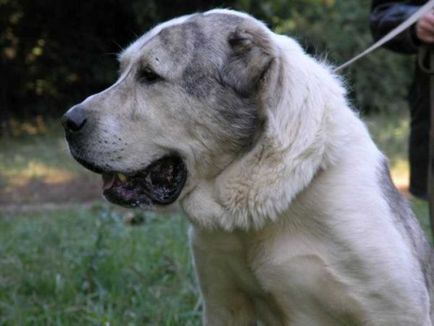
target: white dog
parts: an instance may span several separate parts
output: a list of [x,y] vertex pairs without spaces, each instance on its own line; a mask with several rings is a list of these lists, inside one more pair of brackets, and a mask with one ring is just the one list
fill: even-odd
[[214,10],[175,19],[156,27],[137,40],[120,55],[121,72],[118,81],[108,89],[92,96],[66,113],[63,122],[72,155],[84,166],[103,175],[105,196],[111,201],[128,207],[168,205],[178,199],[191,222],[191,243],[195,267],[204,301],[204,325],[251,325],[255,324],[311,326],[320,325],[366,325],[415,326],[432,325],[432,253],[414,216],[391,182],[386,161],[371,139],[364,125],[349,107],[342,84],[327,66],[308,56],[293,39],[272,33],[264,24],[245,14],[227,10]]

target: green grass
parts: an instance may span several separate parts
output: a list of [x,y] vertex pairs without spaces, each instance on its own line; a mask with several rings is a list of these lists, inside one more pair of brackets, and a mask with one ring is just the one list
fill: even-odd
[[50,168],[61,169],[67,170],[76,173],[82,173],[84,170],[70,158],[69,152],[60,126],[50,123],[50,129],[45,133],[34,135],[22,135],[18,137],[12,137],[8,139],[0,139],[0,171],[9,175],[19,173],[28,168],[30,164],[35,163],[46,166]]
[[[142,224],[134,226],[124,223],[122,213],[104,204],[91,208],[77,206],[68,210],[40,211],[36,213],[0,213],[0,325],[200,325],[200,305],[192,271],[187,238],[187,221],[181,214],[157,215],[150,213],[135,216],[144,219]],[[56,183],[68,182],[69,178],[91,176],[70,158],[61,134],[58,130],[41,135],[0,140],[0,194],[2,186],[24,185],[35,178]],[[380,148],[390,157],[393,175],[406,175],[407,118],[403,116],[372,115],[366,119],[371,132]],[[412,206],[427,234],[429,234],[428,208],[425,202],[412,199]]]
[[399,114],[395,113],[373,114],[364,118],[372,137],[377,145],[385,154],[389,160],[392,175],[395,183],[401,188],[406,188],[408,184],[409,174],[409,168],[407,155],[408,149],[409,123],[409,118],[407,112],[403,112]]
[[5,139],[0,138],[0,205],[9,203],[17,205],[24,204],[37,204],[42,201],[60,203],[60,202],[77,200],[81,201],[85,199],[92,200],[98,196],[94,190],[100,181],[98,176],[85,169],[74,160],[69,153],[60,125],[51,123],[51,127],[46,132],[33,135],[26,134]]
[[433,243],[432,235],[430,229],[429,213],[428,206],[427,202],[421,200],[413,199],[411,202],[413,210],[426,234],[431,243]]
[[11,138],[6,140],[0,139],[0,186],[22,184],[32,180],[61,181],[65,181],[80,175],[89,176],[90,174],[72,159],[67,148],[67,146],[62,134],[55,128],[48,133],[39,135],[31,136],[27,135],[18,137]]
[[[132,226],[124,223],[121,215],[105,206],[86,209],[82,208],[66,211],[57,211],[34,214],[6,215],[0,216],[0,325],[200,325],[200,307],[192,271],[187,238],[187,223],[185,217],[179,214],[154,216],[151,212],[134,218],[143,218],[143,224]],[[414,202],[415,211],[422,217],[422,225],[428,227],[426,203]]]
[[198,297],[194,284],[186,234],[187,221],[181,215],[156,217],[149,213],[145,216],[144,223],[139,226],[129,226],[122,222],[121,216],[105,207],[96,208],[14,216],[3,216],[0,220],[0,325],[195,325],[199,325]]

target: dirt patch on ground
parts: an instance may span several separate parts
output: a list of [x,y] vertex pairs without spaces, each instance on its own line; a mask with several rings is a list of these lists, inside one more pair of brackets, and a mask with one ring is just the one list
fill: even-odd
[[48,203],[57,204],[80,203],[94,201],[101,198],[101,180],[96,176],[89,176],[78,176],[65,182],[54,183],[50,183],[40,179],[31,180],[22,185],[14,187],[0,187],[0,206],[18,205],[29,205],[44,204]]

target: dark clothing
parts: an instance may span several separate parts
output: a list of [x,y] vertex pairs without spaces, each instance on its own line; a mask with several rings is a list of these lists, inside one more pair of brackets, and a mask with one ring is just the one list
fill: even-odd
[[[410,112],[411,119],[410,124],[409,154],[410,168],[410,192],[417,197],[427,197],[429,138],[430,121],[429,80],[428,74],[423,73],[417,65],[416,66],[414,77],[409,96]],[[401,23],[414,13],[421,6],[428,1],[424,0],[416,1],[395,1],[373,0],[370,15],[370,25],[372,33],[375,39],[379,39]],[[385,47],[397,52],[408,54],[416,54],[421,44],[415,34],[414,26],[402,33],[386,44]]]

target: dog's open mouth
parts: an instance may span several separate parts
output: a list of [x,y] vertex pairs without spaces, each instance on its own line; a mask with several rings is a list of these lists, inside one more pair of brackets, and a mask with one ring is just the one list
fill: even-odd
[[102,172],[103,184],[103,194],[110,202],[127,207],[136,207],[149,206],[153,204],[164,205],[170,204],[176,200],[180,194],[184,186],[187,176],[187,171],[182,159],[177,156],[167,156],[153,162],[145,169],[129,175],[113,172]]

